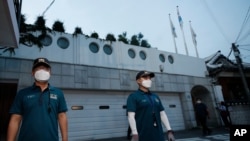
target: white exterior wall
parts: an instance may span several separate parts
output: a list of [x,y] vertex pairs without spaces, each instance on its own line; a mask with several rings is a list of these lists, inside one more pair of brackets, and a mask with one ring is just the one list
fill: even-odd
[[[131,92],[138,89],[135,80],[135,76],[138,70],[146,70],[155,72],[155,76],[153,85],[151,89],[160,95],[173,129],[180,130],[191,128],[195,126],[195,120],[190,90],[196,85],[201,85],[209,88],[210,86],[205,75],[206,67],[203,59],[158,50],[154,48],[147,48],[129,45],[119,42],[115,42],[103,41],[99,39],[88,38],[84,36],[73,37],[73,35],[61,33],[53,34],[48,33],[53,38],[51,46],[45,46],[40,50],[35,46],[29,47],[22,45],[15,49],[15,53],[10,58],[8,53],[2,53],[0,60],[0,79],[9,80],[7,79],[18,80],[18,89],[31,85],[34,81],[30,73],[33,61],[36,57],[46,57],[51,61],[52,69],[52,75],[50,82],[53,86],[61,88],[65,91],[66,100],[68,103],[69,113],[69,136],[72,140],[98,138],[103,138],[123,136],[126,134],[127,122],[125,114],[125,110],[121,106],[126,104],[126,96]],[[93,118],[87,118],[80,112],[85,112],[94,105],[89,105],[85,100],[95,101],[99,99],[103,99],[95,105],[96,109],[90,112],[95,115],[95,120],[99,121],[94,128],[87,123],[93,123]],[[116,96],[111,103],[107,103],[111,106],[109,110],[99,110],[98,107],[102,102],[106,102],[114,92]],[[61,37],[69,39],[69,47],[65,49],[60,48],[57,44],[57,40]],[[110,117],[104,119],[101,115],[114,112],[121,114],[116,120],[121,124],[116,124],[117,122],[109,122],[109,119],[116,118],[116,115],[110,115]],[[96,53],[90,52],[89,45],[93,42],[99,45],[99,51]],[[105,44],[112,46],[112,54],[108,55],[102,50]],[[84,110],[70,110],[73,105],[84,106]],[[129,49],[135,50],[136,58],[131,58],[128,53]],[[140,59],[139,51],[144,51],[146,55],[146,60]],[[109,123],[106,127],[113,130],[103,130],[99,131],[100,126]],[[159,58],[160,53],[165,56],[165,62],[161,62]],[[173,65],[167,60],[170,54],[174,59]],[[118,111],[111,105],[120,105]],[[162,73],[160,70],[160,64],[164,69]],[[92,97],[93,92],[97,97]],[[85,130],[86,125],[90,130]],[[80,124],[83,120],[85,122]],[[117,132],[115,135],[114,130]]]
[[[160,65],[164,67],[163,73],[173,74],[177,74],[190,76],[205,77],[206,66],[205,65],[204,59],[178,54],[158,50],[154,48],[147,48],[129,45],[125,44],[121,42],[115,42],[103,41],[100,39],[88,38],[82,35],[78,35],[77,37],[72,37],[74,36],[70,34],[60,33],[48,33],[53,39],[51,46],[43,47],[39,52],[39,48],[35,46],[29,47],[20,44],[19,48],[15,50],[16,55],[12,56],[18,58],[34,59],[38,57],[46,57],[52,62],[60,62],[74,64],[81,64],[85,65],[94,66],[114,68],[120,69],[139,70],[145,70],[155,72],[160,72]],[[62,49],[57,45],[57,41],[59,37],[66,37],[69,41],[69,47],[66,49]],[[88,45],[92,42],[97,43],[99,47],[99,51],[96,53],[91,52]],[[104,54],[103,47],[106,43],[111,46],[113,50],[111,55]],[[128,50],[131,48],[136,52],[136,57],[132,59],[128,54]],[[142,60],[139,55],[139,51],[144,51],[147,57],[146,60]],[[173,56],[174,60],[173,64],[169,64],[168,57],[169,55]],[[164,63],[160,61],[159,56],[162,53],[165,57],[165,61]],[[1,55],[4,56],[9,56],[8,52]]]
[[[64,37],[72,40],[72,35],[68,34],[49,34],[52,38],[53,36],[52,44],[49,46],[44,46],[41,50],[36,46],[29,47],[22,45],[24,44],[19,44],[18,50],[17,48],[15,51],[16,53],[13,57],[29,59],[34,59],[38,57],[44,57],[48,58],[51,62],[60,62],[69,63],[73,63],[73,59],[74,55],[73,50],[74,49],[73,42],[71,41],[68,48],[66,49],[61,49],[57,44],[57,39],[60,37]],[[4,53],[3,55],[5,55]]]
[[[129,124],[127,118],[126,113],[126,109],[122,107],[126,105],[127,98],[130,92],[120,91],[94,91],[64,90],[66,101],[68,106],[68,110],[67,114],[68,116],[69,132],[68,130],[70,141],[85,140],[93,140],[97,139],[108,138],[121,137],[126,136],[127,129]],[[183,114],[181,103],[179,95],[168,93],[158,93],[161,99],[163,105],[167,114],[169,120],[171,124],[171,128],[176,131],[185,129]],[[83,106],[83,110],[72,110],[71,106]],[[106,109],[100,109],[99,106],[110,106]],[[162,130],[167,131],[164,125]],[[170,105],[174,105],[177,107],[170,107]]]

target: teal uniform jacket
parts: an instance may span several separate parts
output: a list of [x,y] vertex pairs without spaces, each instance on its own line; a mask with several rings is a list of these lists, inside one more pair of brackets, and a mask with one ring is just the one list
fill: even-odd
[[17,94],[14,101],[9,113],[12,114],[18,114],[22,116],[22,121],[20,131],[18,138],[18,141],[59,141],[58,132],[58,114],[61,112],[67,112],[67,107],[66,102],[62,91],[56,88],[51,86],[42,92],[41,91],[40,87],[33,85],[33,86],[20,90]]
[[130,94],[127,100],[127,111],[130,112],[135,112],[135,115],[136,125],[139,137],[139,141],[165,141],[165,137],[163,131],[161,122],[160,113],[162,111],[164,111],[164,108],[159,97],[155,94],[150,92],[146,93],[140,90],[138,90],[131,94]]

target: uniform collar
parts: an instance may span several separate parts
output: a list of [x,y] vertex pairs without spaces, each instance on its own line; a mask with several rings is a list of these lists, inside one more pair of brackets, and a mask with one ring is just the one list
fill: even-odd
[[[39,88],[40,90],[40,87],[35,84],[35,81],[32,86],[32,89],[36,89]],[[53,90],[53,88],[48,82],[48,87],[44,90],[49,90],[47,89],[52,90]]]
[[140,89],[138,89],[138,92],[141,94],[145,95],[146,94],[150,94],[151,95],[152,94],[151,91],[145,92]]

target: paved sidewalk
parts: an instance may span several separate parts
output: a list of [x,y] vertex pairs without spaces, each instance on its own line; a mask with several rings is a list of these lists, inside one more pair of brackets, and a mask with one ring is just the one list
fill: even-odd
[[[190,140],[195,141],[193,140],[198,141],[206,140],[213,141],[229,141],[229,130],[227,130],[223,127],[219,127],[217,128],[211,128],[213,132],[212,131],[211,135],[205,136],[206,137],[202,136],[202,134],[201,129],[197,128],[193,129],[178,131],[176,131],[175,134],[176,141],[185,141]],[[104,139],[92,140],[95,141],[130,141],[125,138],[127,137],[120,137],[118,138],[114,138]],[[222,139],[218,139],[219,136]],[[185,140],[186,139],[188,140]]]

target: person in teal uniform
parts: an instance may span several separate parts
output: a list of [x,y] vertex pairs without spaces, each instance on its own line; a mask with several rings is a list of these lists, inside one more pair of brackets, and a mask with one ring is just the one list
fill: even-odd
[[19,141],[59,141],[58,128],[58,124],[61,132],[61,137],[62,141],[68,141],[68,132],[67,134],[68,126],[66,113],[67,107],[63,92],[59,89],[52,86],[48,82],[50,77],[51,71],[51,67],[49,62],[47,58],[38,58],[34,60],[32,70],[32,74],[35,80],[34,84],[31,86],[20,90],[17,94],[11,108],[9,112],[11,115],[7,133],[7,141],[16,141],[16,139]]
[[130,94],[127,99],[127,103],[128,119],[132,132],[132,137],[131,141],[165,141],[165,135],[163,131],[162,124],[163,123],[167,130],[167,133],[168,141],[173,141],[175,140],[174,136],[173,131],[171,128],[169,121],[163,106],[160,99],[158,95],[150,91],[149,89],[151,86],[152,82],[151,77],[152,79],[155,75],[156,74],[149,72],[145,71],[141,71],[137,73],[136,77],[136,81],[139,87],[138,90]]

